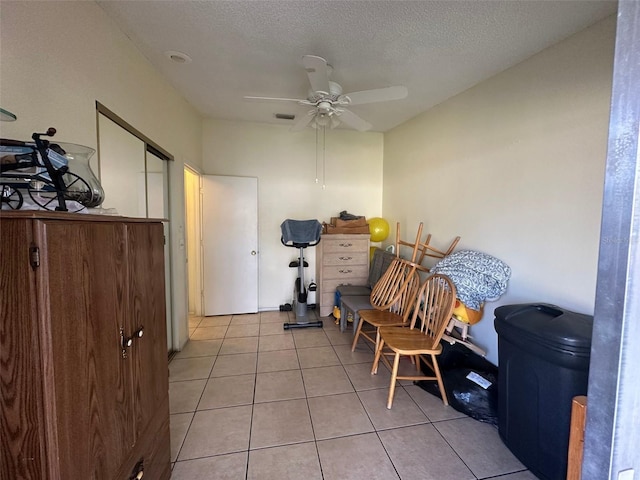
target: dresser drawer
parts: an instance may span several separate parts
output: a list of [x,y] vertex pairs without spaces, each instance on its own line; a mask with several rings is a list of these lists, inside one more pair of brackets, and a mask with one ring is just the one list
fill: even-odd
[[368,262],[368,254],[363,252],[341,252],[337,253],[326,253],[323,257],[323,265],[326,266],[355,265],[366,265]]
[[366,283],[368,275],[368,265],[330,265],[328,266],[323,266],[323,279],[325,282],[332,279],[343,279],[352,283],[357,280],[363,279],[363,283]]
[[331,238],[325,235],[321,241],[324,254],[333,253],[367,252],[369,249],[369,235],[363,235],[364,238],[359,238],[355,239],[351,238],[346,239],[342,238]]
[[334,293],[338,286],[346,285],[363,286],[368,285],[367,280],[368,282],[368,277],[348,277],[350,278],[327,279],[324,283],[324,291]]

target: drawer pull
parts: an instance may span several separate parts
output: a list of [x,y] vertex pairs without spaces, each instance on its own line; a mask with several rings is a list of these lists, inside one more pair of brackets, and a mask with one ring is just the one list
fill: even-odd
[[142,338],[144,331],[144,327],[142,326],[135,331],[132,337]]
[[340,260],[345,261],[351,260],[354,257],[339,257]]
[[352,273],[352,270],[348,269],[344,270],[346,269],[340,269],[339,272],[345,274]]
[[352,246],[354,244],[350,243],[340,243],[339,246],[347,248]]

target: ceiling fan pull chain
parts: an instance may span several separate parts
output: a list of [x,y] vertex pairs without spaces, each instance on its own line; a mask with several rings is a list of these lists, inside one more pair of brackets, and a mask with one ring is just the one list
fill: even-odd
[[322,126],[322,170],[323,168],[322,175],[322,187],[323,191],[326,188],[325,183],[326,161],[326,151],[325,147],[326,143],[325,144],[326,134],[326,126]]
[[317,184],[319,183],[318,172],[318,166],[319,168],[318,161],[319,142],[318,135],[318,129],[316,128],[315,134],[316,146],[315,150],[316,160],[316,174],[315,183]]

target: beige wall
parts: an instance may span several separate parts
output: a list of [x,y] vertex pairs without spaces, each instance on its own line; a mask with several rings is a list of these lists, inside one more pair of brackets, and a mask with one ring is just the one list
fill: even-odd
[[[33,131],[44,131],[51,126],[58,128],[57,140],[86,145],[96,149],[97,143],[95,101],[100,102],[173,155],[177,160],[170,165],[171,234],[174,241],[172,255],[174,314],[180,325],[180,343],[186,340],[187,331],[184,250],[184,221],[183,166],[185,161],[198,167],[201,163],[201,117],[151,66],[126,37],[94,2],[57,2],[1,2],[0,7],[0,106],[18,115],[18,121],[11,123],[3,122],[0,126],[2,138],[29,139]],[[97,165],[92,162],[92,167],[97,172]]]
[[493,311],[498,305],[525,302],[548,302],[584,313],[593,313],[612,74],[615,18],[611,17],[445,102],[385,135],[383,213],[390,221],[402,221],[413,235],[418,221],[425,221],[425,230],[434,235],[434,243],[443,245],[456,235],[463,236],[459,248],[479,250],[495,256],[509,264],[513,272],[506,294],[498,300],[487,304],[484,319],[471,329],[478,343],[488,349],[490,360],[497,362],[497,337],[493,324]]
[[[288,262],[296,257],[296,250],[282,246],[280,242],[280,225],[286,218],[301,219],[316,218],[322,222],[344,210],[369,217],[380,216],[382,201],[382,163],[383,137],[381,133],[332,130],[327,132],[326,141],[325,188],[316,183],[316,137],[313,128],[295,134],[286,126],[214,120],[205,120],[203,128],[203,169],[206,174],[258,177],[259,239],[260,256],[259,267],[259,306],[260,310],[277,309],[279,305],[291,301],[295,270],[288,267]],[[305,251],[305,257],[310,264],[305,280],[315,279],[315,255],[313,247]]]

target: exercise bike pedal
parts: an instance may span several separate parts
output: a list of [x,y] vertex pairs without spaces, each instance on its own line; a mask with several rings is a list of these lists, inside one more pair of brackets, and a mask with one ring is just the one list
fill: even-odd
[[[289,267],[291,268],[295,268],[299,267],[299,261],[297,260],[289,262]],[[304,267],[308,267],[309,265],[307,261],[305,259],[303,265]]]

